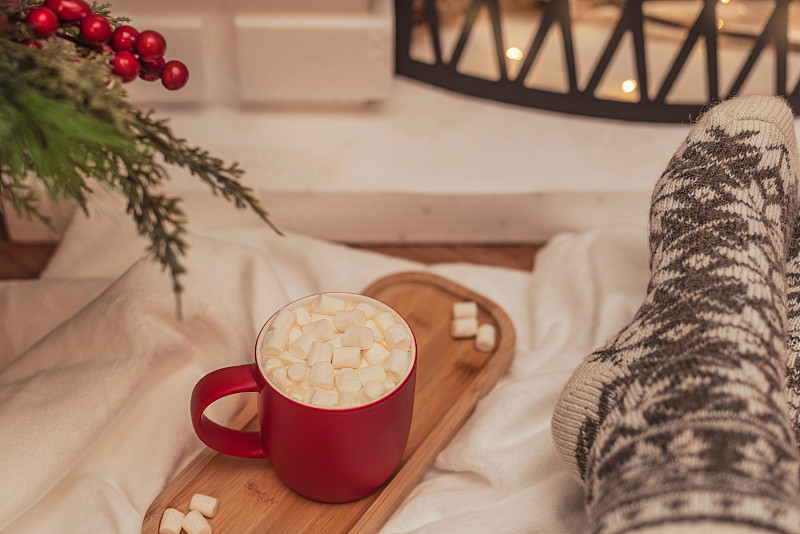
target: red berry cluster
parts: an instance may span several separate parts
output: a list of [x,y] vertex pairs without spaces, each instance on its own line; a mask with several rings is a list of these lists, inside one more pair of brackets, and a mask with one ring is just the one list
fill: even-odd
[[[127,83],[139,77],[148,81],[161,80],[163,85],[169,90],[181,89],[187,83],[189,72],[185,64],[179,61],[165,61],[166,41],[160,33],[150,30],[140,32],[131,26],[123,25],[114,29],[106,17],[99,13],[93,13],[91,7],[83,0],[45,0],[43,5],[30,10],[26,19],[35,35],[44,38],[55,35],[60,26],[79,26],[78,42],[85,46],[104,50],[114,54],[111,64],[111,72]],[[40,43],[29,43],[40,47]]]

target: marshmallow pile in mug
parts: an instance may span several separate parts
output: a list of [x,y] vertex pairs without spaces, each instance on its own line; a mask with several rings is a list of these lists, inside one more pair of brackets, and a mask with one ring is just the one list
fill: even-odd
[[277,389],[298,402],[328,408],[349,408],[369,403],[389,393],[404,380],[411,368],[414,343],[410,330],[395,313],[388,309],[380,309],[355,294],[342,298],[328,294],[319,294],[310,303],[300,302],[281,309],[267,325],[259,346],[259,360],[263,373]]

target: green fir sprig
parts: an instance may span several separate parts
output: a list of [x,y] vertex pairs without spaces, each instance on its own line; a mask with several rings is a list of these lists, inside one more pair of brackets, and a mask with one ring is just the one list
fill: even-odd
[[[240,209],[250,209],[280,234],[250,188],[240,182],[244,172],[236,163],[230,165],[174,135],[167,121],[155,119],[153,111],[143,112],[130,104],[121,81],[110,73],[108,52],[80,45],[65,31],[45,40],[41,49],[21,43],[34,37],[24,21],[25,11],[40,3],[27,0],[12,2],[0,1],[0,200],[8,202],[18,214],[50,223],[40,209],[41,189],[54,201],[74,201],[88,214],[88,196],[98,187],[110,188],[123,194],[139,233],[150,240],[148,251],[170,273],[179,310],[182,290],[181,275],[185,273],[182,259],[186,252],[186,216],[180,206],[180,199],[161,193],[163,183],[169,178],[166,166],[180,166],[207,184],[215,195],[220,195]],[[126,18],[112,18],[108,12],[109,4],[94,5],[93,10],[107,15],[114,26],[126,22]]]

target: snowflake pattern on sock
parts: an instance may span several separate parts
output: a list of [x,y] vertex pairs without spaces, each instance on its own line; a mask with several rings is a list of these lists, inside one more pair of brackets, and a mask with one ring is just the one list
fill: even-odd
[[565,388],[553,416],[553,436],[562,459],[585,484],[590,530],[602,534],[626,532],[643,526],[692,521],[730,522],[783,533],[800,533],[800,463],[784,391],[787,356],[787,253],[795,227],[797,185],[793,166],[797,149],[792,132],[786,126],[788,108],[778,100],[770,101],[780,120],[764,121],[752,109],[754,102],[764,107],[763,97],[723,102],[695,126],[654,187],[650,221],[651,278],[645,301],[628,326],[585,360]]

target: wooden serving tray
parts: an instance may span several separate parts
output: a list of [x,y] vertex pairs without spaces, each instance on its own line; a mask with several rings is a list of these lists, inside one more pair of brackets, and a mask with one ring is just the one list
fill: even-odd
[[[426,272],[407,272],[388,276],[374,282],[362,292],[390,305],[406,318],[415,334],[418,346],[417,381],[412,426],[406,450],[394,475],[380,490],[358,501],[342,504],[323,504],[301,497],[282,484],[267,460],[235,458],[206,449],[172,480],[150,506],[144,517],[142,534],[157,534],[162,511],[171,506],[185,513],[193,493],[202,493],[219,498],[219,512],[209,521],[215,534],[372,533],[376,533],[412,490],[432,464],[437,454],[451,439],[473,410],[476,403],[496,382],[508,368],[515,346],[515,331],[507,314],[492,301],[450,280]],[[461,300],[473,300],[479,304],[479,323],[492,322],[497,329],[497,346],[491,354],[476,351],[473,338],[456,340],[450,336],[452,305]],[[231,428],[257,429],[257,410],[254,398],[231,422]]]

